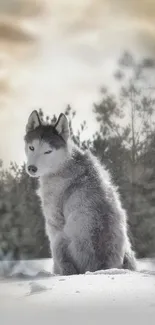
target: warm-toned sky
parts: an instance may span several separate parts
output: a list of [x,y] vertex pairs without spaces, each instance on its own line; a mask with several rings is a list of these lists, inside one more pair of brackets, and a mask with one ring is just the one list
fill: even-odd
[[130,50],[134,53],[155,55],[155,0],[28,0],[0,0],[0,156],[7,165],[10,159],[20,162],[24,159],[24,148],[23,139],[25,124],[29,113],[34,109],[42,107],[48,115],[57,114],[69,103],[78,111],[79,119],[87,119],[90,133],[94,125],[93,117],[91,113],[92,103],[98,99],[100,86],[110,81],[115,62],[124,49]]

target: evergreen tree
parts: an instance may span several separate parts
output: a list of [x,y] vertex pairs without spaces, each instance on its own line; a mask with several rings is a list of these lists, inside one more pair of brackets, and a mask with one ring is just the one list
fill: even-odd
[[94,148],[96,155],[100,157],[102,161],[106,162],[113,175],[114,180],[119,186],[125,206],[128,210],[129,220],[134,241],[135,248],[139,256],[144,256],[148,251],[153,253],[153,246],[143,238],[150,236],[150,242],[152,243],[154,232],[149,233],[150,225],[154,223],[154,216],[150,204],[149,198],[151,193],[145,191],[148,180],[146,173],[146,161],[149,166],[149,164],[146,153],[149,143],[155,128],[154,120],[155,104],[154,96],[152,90],[147,86],[149,75],[148,70],[154,71],[154,61],[150,59],[146,59],[138,62],[129,54],[126,52],[119,62],[119,68],[115,74],[115,78],[119,80],[118,94],[112,94],[105,88],[102,89],[102,98],[100,103],[94,106],[94,110],[98,122],[100,126],[99,132],[95,135],[94,142]]

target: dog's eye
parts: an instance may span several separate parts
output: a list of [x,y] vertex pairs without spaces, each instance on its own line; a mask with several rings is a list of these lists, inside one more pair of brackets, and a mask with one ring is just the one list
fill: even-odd
[[44,154],[49,154],[53,151],[51,150],[44,152]]
[[29,149],[32,151],[34,151],[34,147],[33,146],[29,146]]

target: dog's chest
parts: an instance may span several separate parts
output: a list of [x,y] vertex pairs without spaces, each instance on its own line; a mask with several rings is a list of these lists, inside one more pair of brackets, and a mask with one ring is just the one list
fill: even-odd
[[62,208],[63,202],[64,184],[62,180],[53,178],[54,179],[48,179],[45,181],[40,183],[39,195],[41,199],[44,216],[45,216],[46,220],[49,220],[55,222],[59,220],[57,219],[60,219],[63,213]]

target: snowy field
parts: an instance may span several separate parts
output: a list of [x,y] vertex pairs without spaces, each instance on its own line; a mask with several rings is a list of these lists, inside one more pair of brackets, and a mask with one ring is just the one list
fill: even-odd
[[84,275],[64,277],[52,276],[51,272],[52,268],[52,260],[41,260],[37,261],[22,261],[18,264],[5,262],[0,263],[0,325],[14,325],[36,324],[40,325],[65,324],[81,325],[102,324],[106,325],[111,324],[146,324],[148,325],[155,324],[155,261],[148,260],[138,261],[139,268],[138,272],[133,272],[115,269],[93,273],[88,273]]

